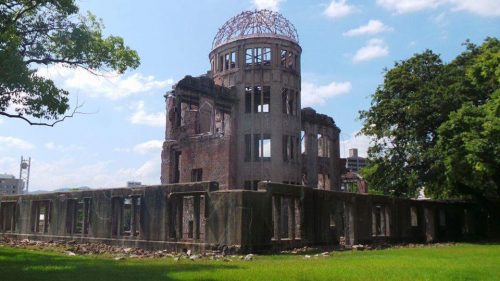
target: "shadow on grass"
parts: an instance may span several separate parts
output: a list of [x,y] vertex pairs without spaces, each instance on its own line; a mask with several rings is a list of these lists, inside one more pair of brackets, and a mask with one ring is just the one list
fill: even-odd
[[229,270],[240,268],[234,265],[220,264],[209,264],[197,262],[183,261],[177,263],[172,261],[162,260],[131,260],[117,261],[100,257],[82,256],[72,257],[54,253],[32,251],[21,249],[0,248],[0,280],[5,281],[16,280],[28,280],[33,281],[42,280],[95,281],[104,280],[108,281],[118,280],[122,281],[131,280],[147,281],[152,280],[180,280],[173,277],[171,275],[180,276],[187,272],[191,279],[194,274],[196,280],[211,280],[203,277],[204,273],[219,270]]

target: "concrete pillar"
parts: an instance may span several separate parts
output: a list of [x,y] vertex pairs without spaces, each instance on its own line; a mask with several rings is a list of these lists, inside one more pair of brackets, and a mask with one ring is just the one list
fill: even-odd
[[424,207],[424,212],[425,228],[426,242],[432,242],[436,240],[436,235],[435,216],[434,209],[431,207]]

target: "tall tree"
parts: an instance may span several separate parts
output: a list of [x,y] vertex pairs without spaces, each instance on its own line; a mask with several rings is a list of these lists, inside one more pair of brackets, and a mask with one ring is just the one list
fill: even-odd
[[476,59],[486,52],[490,52],[498,43],[498,39],[488,38],[480,48],[466,41],[467,49],[450,63],[443,63],[438,55],[429,50],[415,55],[408,60],[397,62],[392,69],[386,71],[383,84],[379,86],[372,96],[371,109],[360,112],[360,118],[364,121],[362,133],[375,139],[375,144],[369,148],[369,156],[371,163],[363,172],[371,187],[382,191],[386,194],[411,197],[416,195],[418,190],[423,187],[436,191],[446,182],[444,158],[437,149],[440,126],[449,119],[450,113],[460,109],[465,102],[477,106],[485,103],[491,95],[491,90],[496,87],[483,82],[475,82],[471,77],[471,73],[489,71],[495,64],[487,65],[486,69],[472,70],[477,67]]
[[78,103],[69,115],[68,91],[57,87],[52,80],[37,75],[37,68],[44,65],[61,64],[66,67],[87,69],[92,72],[99,70],[108,71],[112,70],[122,73],[129,68],[135,68],[139,66],[139,58],[136,52],[125,45],[122,38],[114,36],[103,37],[103,24],[90,13],[84,16],[78,14],[79,10],[74,0],[5,0],[0,2],[0,115],[21,119],[32,125],[46,125],[51,126],[74,114],[78,108]]

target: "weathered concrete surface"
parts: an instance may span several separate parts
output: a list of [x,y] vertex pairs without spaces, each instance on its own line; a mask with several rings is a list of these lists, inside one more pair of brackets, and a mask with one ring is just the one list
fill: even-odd
[[[479,203],[451,201],[413,200],[315,189],[303,186],[261,182],[257,191],[237,190],[219,190],[217,182],[196,183],[52,193],[33,195],[0,196],[0,234],[18,239],[50,240],[75,240],[82,243],[95,242],[148,249],[188,250],[202,251],[215,248],[227,248],[249,252],[279,250],[296,247],[308,246],[337,245],[343,240],[348,245],[363,243],[398,242],[435,242],[495,238],[500,238],[500,215],[498,202]],[[76,213],[72,207],[73,202],[79,203]],[[134,221],[134,212],[138,219]]]

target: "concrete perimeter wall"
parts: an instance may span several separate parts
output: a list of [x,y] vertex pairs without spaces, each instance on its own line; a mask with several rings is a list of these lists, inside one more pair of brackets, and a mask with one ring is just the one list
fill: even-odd
[[0,196],[0,234],[20,239],[53,240],[75,240],[81,242],[98,242],[124,246],[161,249],[202,251],[218,248],[247,252],[271,251],[307,245],[352,245],[360,243],[401,242],[430,242],[500,238],[500,210],[498,201],[479,204],[470,202],[414,200],[313,189],[309,187],[261,182],[257,191],[239,190],[219,190],[217,182],[201,182],[195,183],[51,193],[32,195]]

